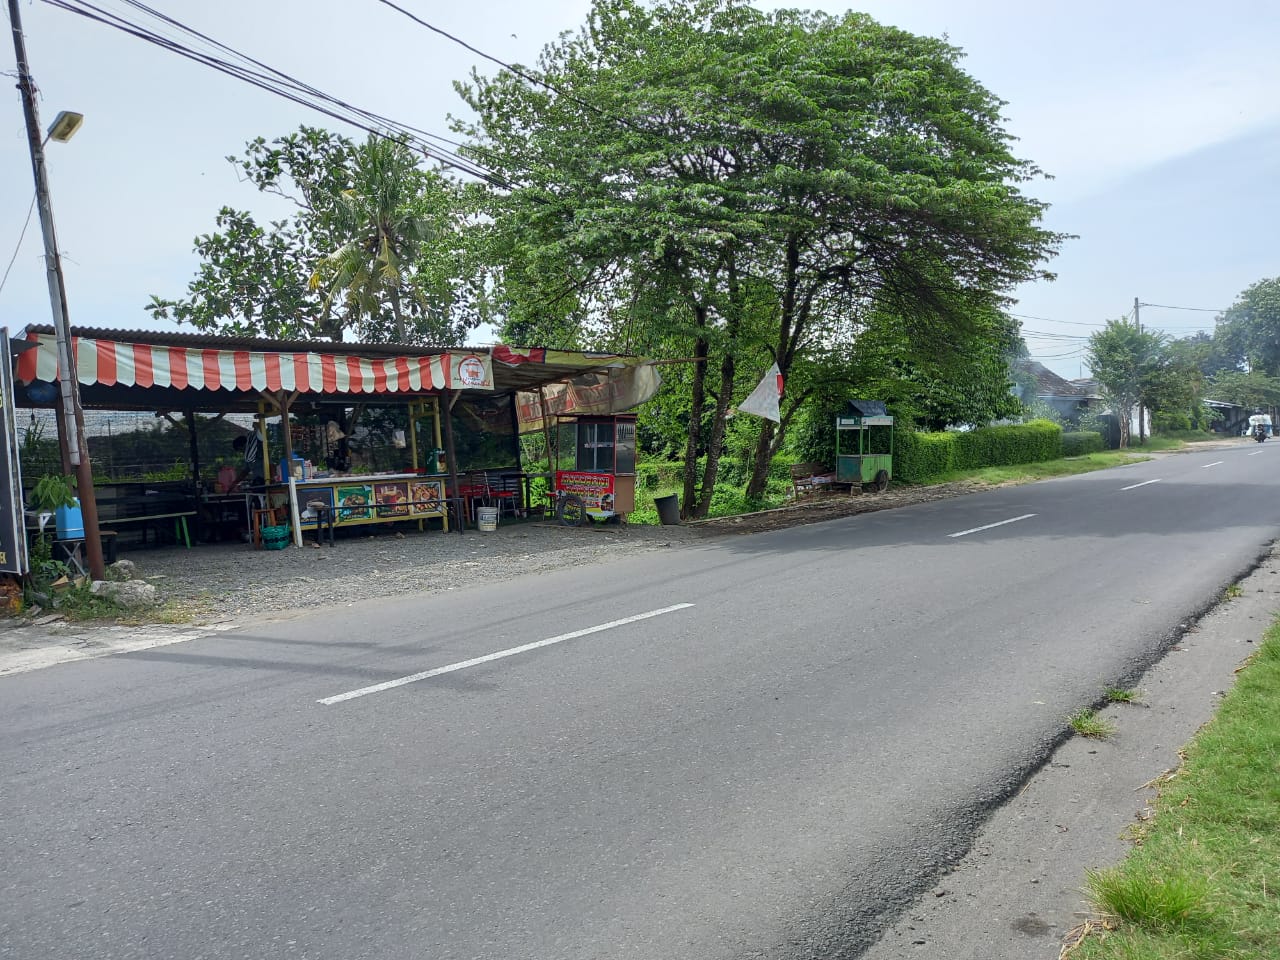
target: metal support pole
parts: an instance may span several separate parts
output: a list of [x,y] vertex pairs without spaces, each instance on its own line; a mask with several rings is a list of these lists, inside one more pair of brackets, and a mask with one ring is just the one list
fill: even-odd
[[23,103],[44,245],[50,301],[58,347],[59,378],[63,416],[75,434],[68,446],[68,457],[76,475],[76,484],[84,523],[86,558],[91,576],[96,580],[104,579],[105,575],[91,465],[85,440],[84,421],[80,403],[66,303],[65,286],[56,239],[34,87],[30,74],[21,24],[19,0],[9,0],[8,5],[16,58],[19,88]]

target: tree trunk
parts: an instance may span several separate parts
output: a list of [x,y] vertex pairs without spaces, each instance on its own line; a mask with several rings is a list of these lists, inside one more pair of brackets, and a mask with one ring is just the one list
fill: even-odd
[[[785,385],[801,334],[810,314],[814,290],[810,288],[806,294],[799,296],[800,280],[800,253],[798,240],[792,235],[787,238],[783,275],[784,282],[774,356]],[[779,424],[767,420],[763,425],[753,457],[752,470],[745,492],[747,499],[759,499],[766,490],[770,465],[785,437],[786,419]]]
[[726,319],[724,357],[721,363],[719,389],[710,434],[706,447],[706,464],[698,499],[693,512],[693,518],[702,519],[708,515],[714,493],[718,470],[718,465],[723,449],[728,410],[733,398],[736,364],[737,336],[741,329],[744,310],[733,251],[729,250],[726,257],[726,265],[729,308]]
[[697,490],[697,459],[701,441],[701,428],[703,408],[706,400],[706,363],[709,353],[709,343],[702,331],[706,328],[707,314],[705,306],[696,303],[693,307],[696,325],[700,332],[695,340],[691,406],[688,426],[681,505],[681,516],[686,519],[691,518]]
[[400,297],[398,288],[393,288],[390,293],[391,302],[397,337],[397,342],[402,344],[407,342],[405,328],[401,311]]
[[779,445],[774,439],[781,440],[781,432],[772,421],[766,420],[763,424],[753,457],[752,470],[745,491],[745,497],[749,500],[761,498],[766,489],[770,465]]
[[715,408],[711,431],[706,450],[706,464],[699,494],[692,516],[696,519],[703,519],[708,515],[714,492],[718,471],[718,464],[722,453],[727,421],[727,411],[731,400],[735,375],[736,361],[733,352],[728,352],[722,361],[720,389]]

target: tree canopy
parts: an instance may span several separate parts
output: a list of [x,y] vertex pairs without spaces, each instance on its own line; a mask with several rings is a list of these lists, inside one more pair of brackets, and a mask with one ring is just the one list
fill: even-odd
[[[940,40],[918,37],[852,12],[838,17],[792,10],[764,12],[734,0],[595,0],[585,28],[545,48],[538,64],[542,87],[509,70],[459,87],[477,121],[457,125],[471,138],[470,156],[516,187],[491,198],[496,291],[510,325],[527,330],[551,319],[559,333],[584,345],[639,350],[678,343],[692,360],[684,500],[689,514],[706,514],[730,408],[774,361],[790,381],[784,412],[804,397],[792,391],[828,365],[838,343],[850,346],[888,317],[916,356],[944,357],[961,340],[1001,336],[985,320],[1011,285],[1039,276],[1063,238],[1040,227],[1043,206],[1020,189],[1040,171],[1014,155],[1000,119],[1001,102],[959,67],[961,52]],[[767,422],[761,430],[755,456],[757,472],[766,467],[782,436]],[[692,473],[700,453],[706,453],[704,473]]]
[[371,135],[363,144],[321,129],[306,127],[270,143],[261,137],[249,143],[242,158],[228,157],[258,190],[287,197],[296,209],[290,218],[262,225],[247,211],[224,206],[216,217],[216,231],[195,239],[201,263],[184,299],[153,298],[148,308],[155,317],[185,322],[201,330],[278,338],[342,338],[345,330],[366,341],[423,341],[445,345],[457,343],[479,322],[477,256],[467,225],[476,192],[425,167],[406,145],[392,138]]

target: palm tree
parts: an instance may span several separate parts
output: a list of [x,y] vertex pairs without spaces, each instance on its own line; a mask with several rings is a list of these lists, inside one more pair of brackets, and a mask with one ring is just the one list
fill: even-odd
[[337,300],[351,314],[376,319],[389,303],[398,342],[407,342],[402,299],[414,296],[408,278],[433,230],[421,199],[428,179],[410,148],[399,140],[373,135],[356,151],[352,186],[338,194],[327,217],[330,236],[341,239],[341,246],[320,260],[309,280],[310,288],[324,290],[323,311],[326,320]]

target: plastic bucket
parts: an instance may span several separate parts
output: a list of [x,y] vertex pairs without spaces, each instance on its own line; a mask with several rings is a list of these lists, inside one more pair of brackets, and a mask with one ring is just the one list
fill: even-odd
[[85,535],[83,517],[80,501],[76,497],[75,506],[67,507],[58,507],[55,512],[56,537],[61,540],[76,540],[83,539]]
[[680,525],[680,512],[679,499],[677,493],[672,495],[656,498],[654,502],[662,525]]
[[477,518],[477,530],[485,532],[492,532],[496,530],[498,521],[498,507],[478,507],[476,512]]

